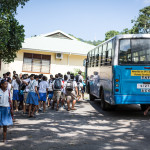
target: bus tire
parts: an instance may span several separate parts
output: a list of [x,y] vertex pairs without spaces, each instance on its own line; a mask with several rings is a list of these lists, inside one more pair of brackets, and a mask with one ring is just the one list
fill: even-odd
[[104,95],[104,91],[102,89],[101,94],[101,104],[100,102],[102,110],[107,111],[108,109],[108,104],[105,100]]
[[144,111],[148,108],[148,105],[146,104],[140,104],[141,110]]
[[95,98],[91,93],[90,95],[90,101],[94,101],[95,99]]

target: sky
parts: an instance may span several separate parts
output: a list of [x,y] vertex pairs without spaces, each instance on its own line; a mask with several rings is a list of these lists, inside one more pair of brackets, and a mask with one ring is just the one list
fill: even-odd
[[71,34],[77,37],[81,38],[85,40],[105,40],[105,34],[107,31],[114,30],[121,31],[126,28],[130,29],[133,25],[131,22],[131,20],[136,18],[139,14],[139,10],[145,7],[150,5],[150,0],[31,0],[22,8],[18,6],[16,17],[20,23],[20,24],[24,25],[25,32],[26,38],[33,36],[47,33],[52,32],[56,30],[61,30],[66,33]]

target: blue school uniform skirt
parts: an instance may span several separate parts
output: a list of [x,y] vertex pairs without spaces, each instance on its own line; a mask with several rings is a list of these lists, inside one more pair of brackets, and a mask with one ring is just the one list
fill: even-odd
[[49,91],[48,94],[48,99],[52,99],[53,97],[54,92],[53,91]]
[[40,98],[39,101],[44,101],[45,102],[46,101],[46,97],[47,97],[46,93],[39,93]]
[[29,92],[27,98],[26,103],[29,104],[38,105],[39,104],[38,101],[38,97],[37,93],[33,92]]
[[0,107],[0,126],[4,126],[13,125],[12,117],[11,114],[10,107]]
[[15,100],[19,101],[19,90],[13,90],[13,100]]

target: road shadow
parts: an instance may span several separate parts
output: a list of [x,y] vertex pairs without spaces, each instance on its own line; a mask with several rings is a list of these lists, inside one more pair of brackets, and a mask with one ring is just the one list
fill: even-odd
[[77,110],[75,111],[68,112],[64,110],[58,112],[48,109],[46,113],[41,113],[35,119],[27,118],[27,116],[23,116],[20,112],[16,113],[15,117],[17,121],[14,126],[9,128],[8,133],[8,144],[4,145],[0,142],[0,150],[6,149],[17,150],[33,149],[34,150],[48,150],[46,149],[53,150],[59,149],[70,150],[94,150],[106,150],[110,149],[114,150],[127,149],[146,149],[150,146],[149,141],[150,128],[149,117],[144,117],[139,108],[132,109],[129,107],[123,109],[119,106],[116,111],[105,112],[101,110],[97,102],[83,101],[77,102]]

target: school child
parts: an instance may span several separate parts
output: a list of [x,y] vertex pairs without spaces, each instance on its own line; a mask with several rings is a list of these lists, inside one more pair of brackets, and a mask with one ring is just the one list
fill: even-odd
[[19,101],[19,87],[20,81],[18,77],[17,76],[13,76],[13,80],[14,79],[12,82],[13,92],[13,102],[15,105],[15,111],[18,111],[18,102],[16,101]]
[[83,100],[83,94],[82,96],[83,92],[83,87],[82,80],[79,80],[78,84],[77,82],[78,92],[78,96],[80,100],[81,97],[81,95]]
[[2,80],[1,82],[0,91],[0,127],[3,126],[3,142],[6,142],[7,128],[7,126],[12,125],[13,125],[13,123],[11,115],[11,110],[10,106],[11,100],[10,94],[7,88],[8,84],[6,80]]
[[28,86],[30,82],[30,78],[28,78],[27,74],[23,80],[24,84],[26,84],[26,87],[23,93],[24,94],[23,107],[23,114],[26,114],[26,111],[27,107],[26,102],[29,90],[29,86]]
[[[11,78],[8,78],[7,82],[8,84],[7,88],[9,92],[10,96],[10,97],[12,100],[12,82]],[[11,101],[10,106],[11,110],[11,114],[13,121],[14,122],[15,122],[13,110],[13,106],[12,108],[13,104],[12,106],[12,101]]]
[[50,78],[48,82],[49,87],[48,88],[48,107],[50,107],[51,103],[51,101],[53,97],[54,92],[53,91],[52,86],[54,79],[53,80],[53,75],[50,75]]
[[54,106],[57,101],[57,106],[56,111],[60,110],[59,109],[59,103],[61,96],[61,90],[63,86],[62,80],[59,78],[58,74],[55,75],[55,81],[54,79],[52,87],[54,92],[53,99],[53,104],[52,109],[54,109]]
[[40,105],[42,101],[43,103],[43,112],[47,111],[46,110],[46,101],[47,97],[48,87],[49,86],[47,81],[47,77],[45,76],[43,76],[42,80],[39,85],[39,97],[40,95],[39,103],[40,107],[42,105]]
[[66,75],[64,75],[64,80],[62,94],[62,107],[63,105],[65,109],[65,105],[66,95],[66,87],[68,79],[68,76]]
[[70,80],[70,72],[68,70],[67,75],[68,80]]
[[72,106],[71,110],[77,110],[73,107],[75,107],[76,101],[77,100],[79,99],[77,97],[78,93],[77,84],[75,80],[74,82],[74,74],[71,74],[70,79],[71,80],[68,80],[65,87],[67,88],[65,88],[66,90],[67,103],[68,109],[66,110],[70,111],[70,101],[72,101]]
[[[27,98],[26,103],[29,104],[29,112],[28,117],[35,117],[34,113],[35,113],[36,108],[38,105],[38,97],[40,100],[39,94],[37,89],[38,85],[38,80],[37,82],[34,78],[34,76],[33,73],[30,77],[29,90],[29,92]],[[33,106],[33,110],[31,113],[31,109]]]
[[82,83],[83,84],[83,88],[82,95],[83,101],[84,99],[84,95],[86,87],[86,84],[84,79]]

